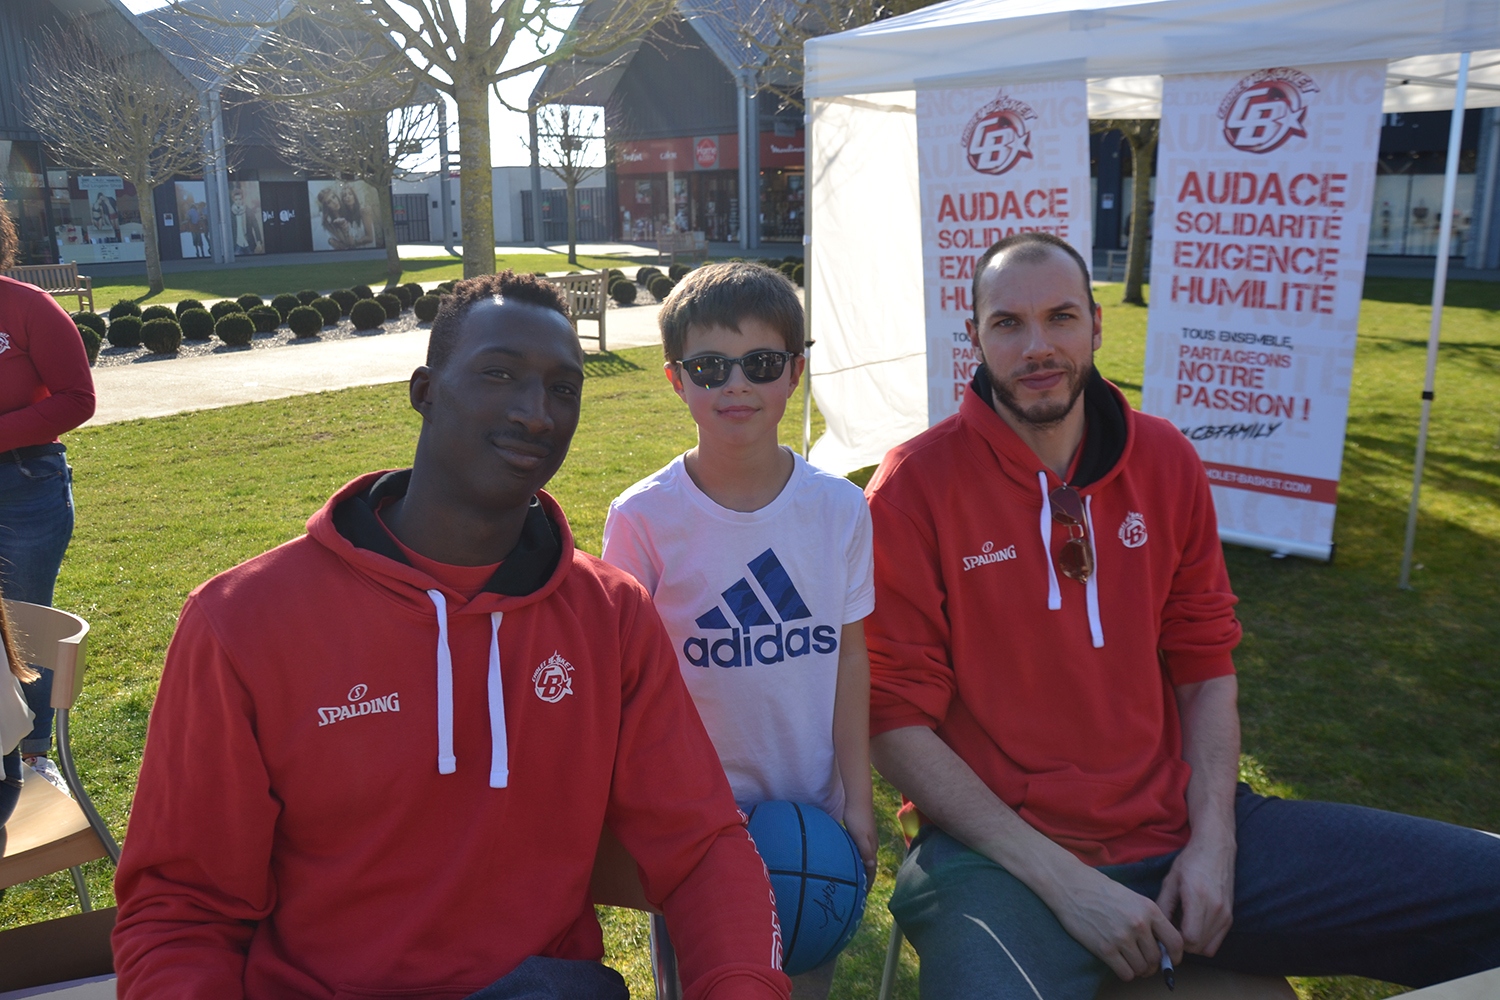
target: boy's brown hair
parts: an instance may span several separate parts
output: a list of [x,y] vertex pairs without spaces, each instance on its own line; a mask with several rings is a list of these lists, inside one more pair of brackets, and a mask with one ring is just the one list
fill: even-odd
[[659,316],[665,359],[669,362],[682,360],[688,326],[704,327],[722,326],[739,332],[739,323],[748,317],[760,320],[781,334],[787,351],[800,355],[804,350],[804,321],[802,305],[790,280],[779,272],[759,264],[743,262],[703,265],[684,276],[667,298]]

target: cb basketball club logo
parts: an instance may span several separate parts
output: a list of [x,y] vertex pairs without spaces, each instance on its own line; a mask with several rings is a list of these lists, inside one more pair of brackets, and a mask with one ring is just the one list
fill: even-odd
[[1223,133],[1230,146],[1245,152],[1263,154],[1273,152],[1294,137],[1307,137],[1305,121],[1308,110],[1307,96],[1319,90],[1311,77],[1293,68],[1276,68],[1256,72],[1245,77],[1228,93],[1218,108],[1218,117],[1223,120]]
[[997,93],[996,99],[982,107],[967,124],[961,138],[970,167],[981,174],[1001,175],[1013,168],[1023,159],[1032,158],[1030,124],[1038,117],[1030,105],[1007,96],[1002,91]]

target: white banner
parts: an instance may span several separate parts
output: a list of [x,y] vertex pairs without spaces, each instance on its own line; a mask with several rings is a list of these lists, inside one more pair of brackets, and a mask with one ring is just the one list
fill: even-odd
[[1143,402],[1143,410],[1170,419],[1196,445],[1212,483],[1221,536],[1229,541],[1324,559],[1330,556],[1373,192],[1385,77],[1384,62],[1360,62],[1164,78]]
[[920,87],[917,91],[918,164],[921,203],[928,382],[928,413],[930,425],[955,413],[979,359],[965,332],[964,320],[972,315],[971,289],[974,263],[992,243],[1021,231],[1046,231],[1068,240],[1087,261],[1091,259],[1090,164],[1086,85],[1084,80],[1000,87]]

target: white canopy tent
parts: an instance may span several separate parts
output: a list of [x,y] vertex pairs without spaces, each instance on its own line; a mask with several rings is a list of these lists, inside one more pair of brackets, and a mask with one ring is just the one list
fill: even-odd
[[817,345],[811,356],[814,393],[829,430],[812,449],[812,459],[822,467],[842,473],[878,462],[889,448],[927,427],[927,380],[914,90],[918,84],[1009,83],[1087,79],[1091,117],[1159,117],[1160,74],[1217,72],[1368,59],[1389,60],[1385,111],[1446,110],[1453,107],[1461,52],[1470,52],[1467,107],[1500,106],[1500,2],[1493,0],[1157,0],[1143,3],[1115,0],[953,0],[911,14],[807,42],[805,51],[811,234],[808,303]]

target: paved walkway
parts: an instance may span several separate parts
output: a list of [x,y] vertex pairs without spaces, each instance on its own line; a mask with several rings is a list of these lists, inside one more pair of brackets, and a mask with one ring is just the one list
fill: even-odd
[[[401,333],[385,334],[229,353],[142,362],[93,370],[98,405],[89,426],[366,385],[405,381],[424,359],[429,332],[424,328]],[[606,345],[611,349],[658,344],[657,315],[660,307],[653,304],[610,310],[606,330]],[[593,322],[581,321],[585,349],[596,348]]]

